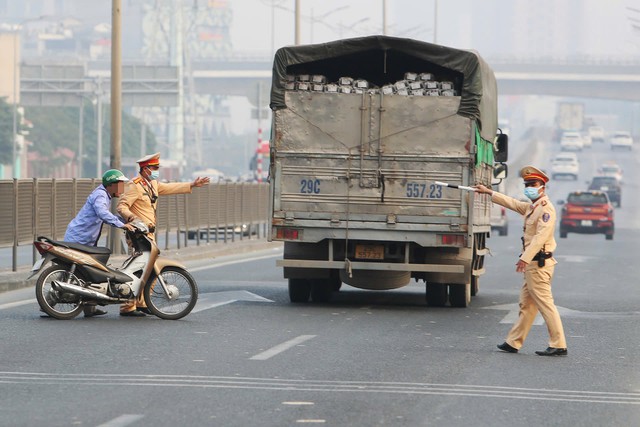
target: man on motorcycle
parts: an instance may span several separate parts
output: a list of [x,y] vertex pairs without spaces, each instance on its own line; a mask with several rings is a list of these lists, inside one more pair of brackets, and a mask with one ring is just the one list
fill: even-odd
[[[78,243],[91,246],[97,246],[101,233],[103,225],[106,223],[112,226],[133,231],[134,227],[115,215],[110,210],[111,197],[120,197],[124,191],[124,183],[128,180],[120,170],[112,169],[105,172],[102,177],[102,184],[95,189],[88,197],[84,205],[74,219],[69,223],[64,237],[64,241]],[[108,312],[98,309],[94,306],[85,306],[84,311],[85,317],[91,317],[105,314]]]
[[[118,213],[126,220],[130,222],[138,218],[147,223],[152,231],[157,225],[157,200],[159,195],[180,194],[191,193],[192,187],[200,187],[210,182],[209,177],[197,177],[193,182],[183,183],[169,183],[159,182],[160,152],[138,159],[139,171],[139,176],[133,179],[128,185],[117,206]],[[149,313],[142,295],[136,300],[121,305],[120,312],[121,316],[143,317]],[[149,232],[148,237],[154,239],[154,232]]]

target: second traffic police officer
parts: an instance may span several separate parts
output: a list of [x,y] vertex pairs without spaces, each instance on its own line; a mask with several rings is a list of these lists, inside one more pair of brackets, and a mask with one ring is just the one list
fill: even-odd
[[499,350],[516,354],[522,346],[539,311],[544,319],[549,333],[549,347],[545,350],[535,352],[539,356],[567,356],[567,347],[562,323],[551,292],[551,282],[557,261],[552,257],[556,246],[554,235],[556,219],[555,209],[545,192],[545,185],[549,180],[548,176],[539,169],[532,166],[525,166],[520,173],[525,185],[524,194],[532,203],[524,202],[494,191],[482,185],[474,186],[476,192],[490,194],[492,201],[521,214],[525,217],[524,222],[523,251],[516,265],[516,271],[524,273],[524,283],[520,292],[519,307],[519,318],[510,330],[504,343],[498,345]]
[[[131,180],[124,193],[121,197],[117,206],[118,213],[129,222],[139,218],[145,223],[155,228],[157,224],[157,200],[159,195],[180,194],[190,193],[193,187],[200,187],[210,182],[209,177],[198,177],[193,182],[177,183],[167,183],[159,182],[160,153],[156,153],[144,157],[138,160],[139,170],[139,176]],[[120,315],[125,316],[143,317],[148,311],[141,292],[139,300],[121,304]],[[154,232],[147,235],[154,240]]]

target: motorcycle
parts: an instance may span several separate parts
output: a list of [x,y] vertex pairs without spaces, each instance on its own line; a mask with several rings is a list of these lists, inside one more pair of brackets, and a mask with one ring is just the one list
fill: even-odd
[[131,222],[135,231],[125,231],[133,249],[132,254],[125,260],[120,268],[113,268],[107,265],[111,252],[109,248],[89,246],[80,244],[53,240],[40,236],[34,242],[34,246],[43,257],[34,264],[30,277],[36,276],[50,261],[52,265],[42,271],[36,282],[35,288],[37,301],[43,311],[51,317],[62,320],[71,319],[80,314],[86,305],[99,305],[118,304],[137,299],[142,292],[149,311],[154,315],[162,319],[175,320],[180,319],[189,314],[196,304],[198,295],[197,283],[180,263],[159,257],[160,251],[156,243],[148,237],[149,229],[141,220]]

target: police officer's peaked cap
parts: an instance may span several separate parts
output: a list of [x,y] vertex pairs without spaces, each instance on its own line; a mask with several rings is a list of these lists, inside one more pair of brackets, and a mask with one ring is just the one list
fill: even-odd
[[160,152],[149,155],[148,155],[136,161],[139,165],[141,169],[142,168],[149,166],[159,166],[160,164]]
[[537,168],[533,166],[525,166],[520,170],[520,175],[526,183],[528,182],[541,181],[546,184],[549,180],[549,178],[544,172]]

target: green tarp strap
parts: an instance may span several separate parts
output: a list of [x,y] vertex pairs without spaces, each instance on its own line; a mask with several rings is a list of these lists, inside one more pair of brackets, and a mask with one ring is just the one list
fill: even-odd
[[482,138],[479,131],[477,126],[475,130],[475,135],[477,152],[476,159],[476,167],[480,166],[483,162],[492,166],[494,163],[494,159],[493,144],[489,141]]

